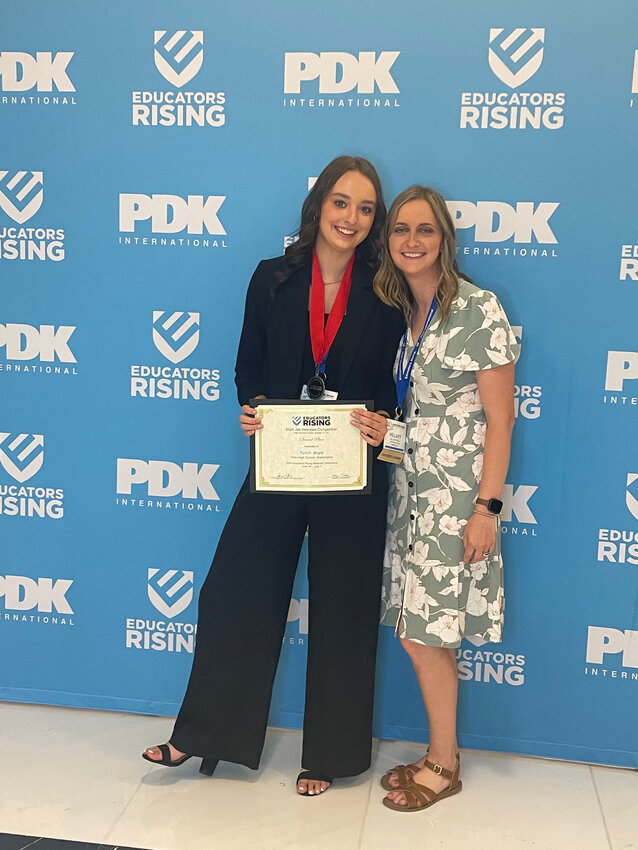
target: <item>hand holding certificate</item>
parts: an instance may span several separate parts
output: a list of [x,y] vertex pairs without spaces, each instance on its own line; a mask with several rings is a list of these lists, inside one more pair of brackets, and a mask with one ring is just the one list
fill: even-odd
[[339,493],[370,493],[372,452],[351,423],[352,411],[370,404],[365,402],[337,402],[305,403],[256,399],[252,403],[262,420],[263,428],[255,433],[251,445],[251,491],[262,492],[334,494]]

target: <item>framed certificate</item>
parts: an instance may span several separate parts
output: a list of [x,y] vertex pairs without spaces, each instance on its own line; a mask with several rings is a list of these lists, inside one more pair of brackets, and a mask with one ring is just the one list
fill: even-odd
[[265,399],[253,399],[250,404],[258,410],[264,427],[255,433],[251,441],[251,458],[250,483],[252,492],[323,494],[365,494],[371,492],[372,454],[371,447],[361,438],[360,431],[349,422],[353,409],[365,407],[372,410],[372,401],[328,401],[306,402]]

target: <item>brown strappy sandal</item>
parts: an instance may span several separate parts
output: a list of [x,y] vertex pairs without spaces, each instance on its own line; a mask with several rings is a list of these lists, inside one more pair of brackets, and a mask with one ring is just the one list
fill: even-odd
[[[411,763],[406,765],[402,764],[397,765],[387,771],[380,779],[380,783],[384,790],[391,792],[397,790],[400,784],[406,784],[412,782],[415,773],[422,769],[417,763]],[[391,785],[390,780],[391,774],[397,774],[399,781],[398,785]]]
[[[380,783],[384,790],[391,792],[397,790],[401,784],[407,784],[412,782],[415,773],[422,769],[421,766],[415,763],[411,763],[406,765],[400,764],[388,770],[380,779]],[[406,772],[398,777],[399,780],[397,785],[390,784],[390,777],[392,773],[400,774],[401,770]],[[460,753],[457,753],[457,759],[460,765]],[[425,760],[427,761],[428,752],[426,752]]]
[[391,790],[403,792],[406,804],[402,805],[387,798],[383,798],[383,804],[390,809],[401,812],[418,811],[425,809],[442,799],[454,795],[462,790],[462,784],[460,780],[460,764],[457,758],[457,763],[453,771],[448,770],[427,760],[424,765],[438,775],[450,780],[449,786],[438,793],[428,787],[412,781]]

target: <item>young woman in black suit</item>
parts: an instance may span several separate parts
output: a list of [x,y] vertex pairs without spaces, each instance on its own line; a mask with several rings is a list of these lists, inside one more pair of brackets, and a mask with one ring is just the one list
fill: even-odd
[[[297,563],[306,528],[308,532],[309,625],[302,767],[296,790],[303,795],[316,795],[327,789],[334,778],[359,774],[370,767],[374,677],[387,494],[386,465],[374,461],[372,494],[323,496],[252,493],[245,480],[220,538],[213,564],[200,594],[197,643],[189,685],[169,743],[147,749],[143,758],[171,767],[196,754],[203,757],[201,771],[211,775],[219,759],[258,768],[265,735],[273,682],[278,662]],[[298,241],[286,250],[285,256],[260,262],[250,282],[236,366],[236,379],[243,431],[250,437],[263,426],[248,400],[257,397],[299,399],[304,385],[319,368],[316,330],[314,353],[309,326],[310,286],[323,288],[323,313],[343,317],[325,362],[326,387],[343,399],[374,399],[375,411],[359,410],[353,424],[371,446],[379,446],[386,433],[386,415],[397,404],[392,371],[396,348],[405,324],[399,311],[380,302],[371,286],[378,265],[380,232],[386,215],[379,178],[368,160],[343,155],[326,166],[303,204]]]

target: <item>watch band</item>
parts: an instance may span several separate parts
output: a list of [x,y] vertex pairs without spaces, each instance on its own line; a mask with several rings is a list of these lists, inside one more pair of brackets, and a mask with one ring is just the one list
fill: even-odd
[[480,498],[476,498],[476,504],[484,506],[491,514],[495,515],[499,515],[502,509],[503,505],[502,501],[494,498],[486,499]]

